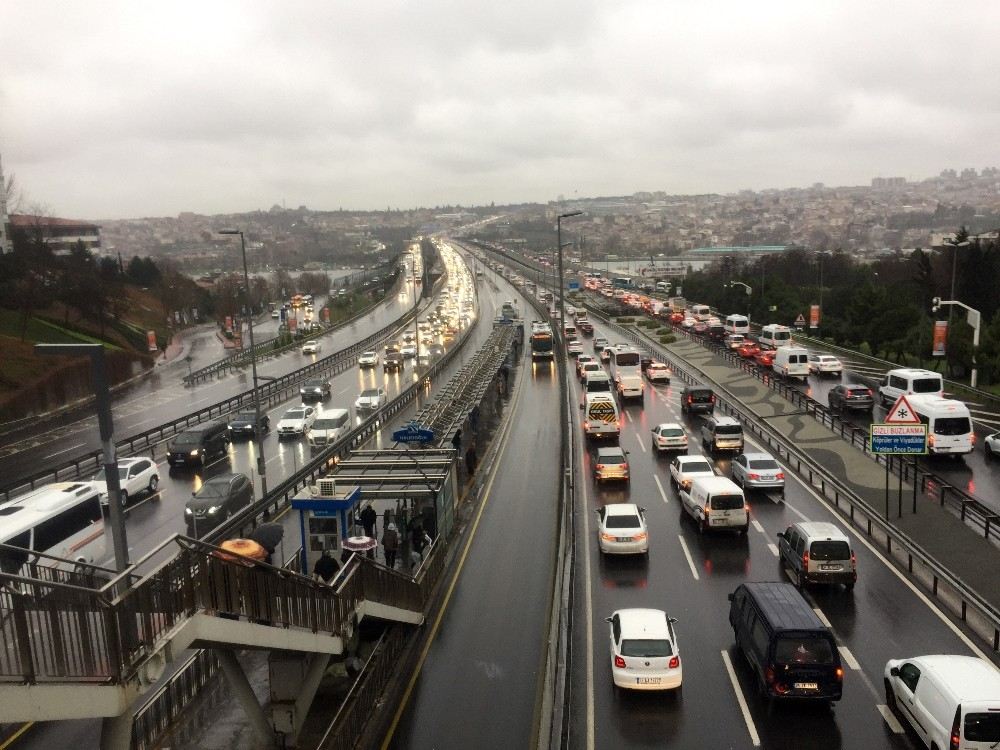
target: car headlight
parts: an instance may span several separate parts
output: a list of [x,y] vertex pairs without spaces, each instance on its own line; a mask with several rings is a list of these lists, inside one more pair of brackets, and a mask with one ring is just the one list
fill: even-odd
[[220,510],[221,506],[212,506],[206,511],[210,514],[215,514]]
[[193,515],[193,510],[189,507],[185,507],[184,512],[184,516],[189,516]]
[[200,452],[200,449],[194,449],[196,450],[192,450],[189,455],[192,456],[198,456]]

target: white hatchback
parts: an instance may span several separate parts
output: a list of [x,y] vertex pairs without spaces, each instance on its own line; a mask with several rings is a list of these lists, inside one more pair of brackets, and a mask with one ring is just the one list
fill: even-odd
[[631,503],[613,503],[594,510],[598,517],[598,539],[600,551],[605,554],[648,554],[649,549],[647,524],[644,517],[645,509]]
[[616,688],[639,690],[665,690],[681,688],[682,683],[682,668],[680,652],[674,628],[675,619],[668,616],[666,612],[656,609],[634,608],[615,611],[608,619],[613,683]]
[[809,372],[813,374],[824,375],[842,375],[843,371],[843,364],[837,357],[830,355],[811,353],[808,356],[808,364]]
[[658,451],[687,450],[688,446],[688,437],[681,425],[677,423],[663,423],[652,428],[652,439],[653,447]]

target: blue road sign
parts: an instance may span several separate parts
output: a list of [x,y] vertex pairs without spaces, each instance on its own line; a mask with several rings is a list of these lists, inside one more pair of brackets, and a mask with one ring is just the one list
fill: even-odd
[[426,427],[415,422],[409,422],[401,428],[393,432],[393,441],[405,443],[427,443],[432,442],[435,438],[434,431]]
[[913,425],[887,424],[871,424],[870,429],[870,451],[875,454],[899,454],[920,455],[927,454],[927,426],[923,424]]
[[576,291],[580,289],[580,281],[568,281],[567,285],[568,291]]

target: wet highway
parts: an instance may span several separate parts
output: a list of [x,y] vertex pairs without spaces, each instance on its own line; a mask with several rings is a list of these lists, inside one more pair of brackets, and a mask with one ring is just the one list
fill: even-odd
[[[163,368],[154,372],[127,395],[115,403],[113,408],[115,433],[119,438],[135,434],[222,400],[253,387],[249,369],[187,388],[180,379],[188,372],[185,368]],[[8,481],[37,472],[49,465],[55,465],[100,447],[96,416],[90,416],[71,424],[5,447],[0,462],[0,472]],[[413,306],[412,285],[407,283],[400,286],[398,293],[387,299],[366,316],[319,339],[323,348],[318,355],[304,355],[298,348],[258,363],[258,375],[276,377],[291,372],[368,336],[407,312]],[[207,332],[201,331],[194,335],[202,340]]]
[[[776,533],[800,520],[827,520],[847,530],[836,514],[786,468],[786,495],[783,504],[776,496],[750,495],[752,525],[746,537],[725,533],[702,535],[681,511],[677,493],[669,486],[669,454],[657,456],[650,442],[650,429],[661,422],[681,422],[689,436],[689,454],[701,453],[700,418],[680,416],[678,387],[648,385],[644,406],[635,403],[625,406],[620,445],[630,452],[631,485],[598,487],[590,480],[591,456],[585,454],[578,487],[578,540],[570,717],[572,748],[620,748],[670,744],[680,747],[745,748],[901,748],[918,747],[893,718],[885,719],[882,669],[889,658],[928,653],[982,654],[968,638],[894,570],[861,538],[848,531],[857,554],[859,578],[853,593],[839,587],[807,589],[806,599],[831,626],[839,644],[845,669],[844,698],[833,706],[792,704],[768,706],[757,694],[752,674],[737,649],[728,619],[728,595],[743,581],[788,580],[778,563]],[[685,684],[677,694],[615,694],[612,687],[606,619],[616,608],[656,607],[676,618]],[[616,502],[634,502],[645,507],[650,537],[649,559],[602,558],[597,548],[593,509]],[[709,457],[718,474],[730,476],[730,457]],[[597,334],[616,339],[598,324]],[[748,449],[762,449],[748,438]]]

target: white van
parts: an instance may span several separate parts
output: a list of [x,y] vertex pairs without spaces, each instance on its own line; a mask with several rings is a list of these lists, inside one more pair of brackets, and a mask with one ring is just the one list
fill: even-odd
[[775,373],[785,378],[798,378],[807,379],[809,374],[808,352],[805,348],[785,345],[777,348],[773,359],[772,368]]
[[888,708],[907,721],[926,747],[943,750],[960,747],[964,750],[984,750],[997,747],[1000,742],[1000,673],[992,664],[978,657],[958,655],[931,655],[887,661],[884,672],[884,683]]
[[727,477],[694,477],[689,489],[680,489],[680,498],[684,509],[698,525],[699,531],[703,533],[713,529],[736,529],[742,534],[746,534],[749,526],[749,510],[742,489]]
[[700,304],[694,304],[689,307],[689,311],[692,317],[699,321],[707,321],[712,315],[710,307],[708,305]]
[[655,287],[656,292],[669,293],[671,286],[669,282],[661,281],[657,281]]
[[618,394],[623,400],[631,398],[644,400],[644,384],[642,380],[641,365],[641,356],[639,352],[633,349],[617,349],[611,353],[610,362],[610,371]]
[[883,406],[888,407],[894,404],[902,394],[908,394],[930,395],[943,397],[943,378],[941,374],[927,370],[912,368],[891,369],[885,376],[882,383],[878,388],[879,397]]
[[747,335],[750,331],[750,325],[749,318],[743,315],[733,314],[726,317],[724,323],[724,328],[727,334],[740,334]]
[[335,443],[349,432],[351,428],[349,411],[345,409],[329,409],[317,418],[307,432],[308,440],[310,447],[315,448],[321,447]]
[[922,423],[927,425],[928,437],[928,453],[935,454],[961,455],[973,452],[975,441],[975,435],[970,412],[967,406],[961,401],[933,396],[913,394],[907,396],[907,401]]
[[613,391],[612,381],[609,375],[602,369],[587,374],[584,381],[583,389],[585,393],[604,392],[611,394]]
[[592,438],[611,437],[618,437],[620,433],[620,421],[618,408],[614,398],[610,393],[604,392],[585,393],[585,399],[581,407],[584,413],[583,418],[583,427],[585,436]]
[[762,327],[761,332],[758,338],[760,345],[776,349],[782,346],[786,346],[792,344],[792,332],[790,328],[786,326],[775,324],[770,324]]
[[0,516],[0,543],[23,549],[23,553],[10,550],[0,550],[0,569],[7,573],[16,574],[26,562],[34,562],[36,558],[32,553],[41,553],[67,559],[66,565],[42,558],[41,565],[68,568],[98,564],[102,561],[106,551],[105,530],[99,491],[91,482],[60,482],[46,485],[16,498],[3,506]]

